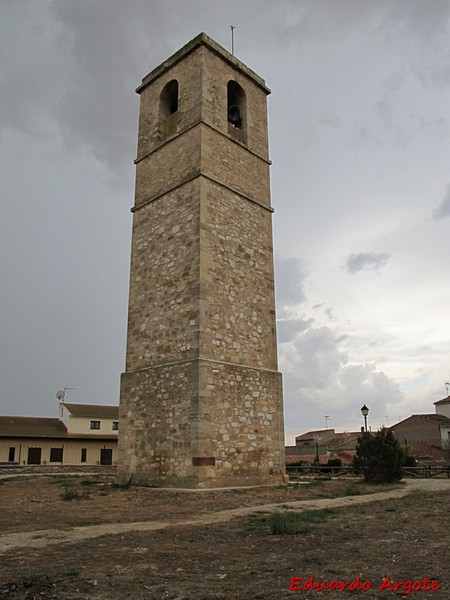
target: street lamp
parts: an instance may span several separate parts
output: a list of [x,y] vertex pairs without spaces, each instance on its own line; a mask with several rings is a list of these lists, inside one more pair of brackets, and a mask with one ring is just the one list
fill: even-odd
[[366,434],[368,432],[367,423],[367,417],[369,412],[369,408],[364,404],[362,408],[361,407],[361,412],[364,418],[364,425]]

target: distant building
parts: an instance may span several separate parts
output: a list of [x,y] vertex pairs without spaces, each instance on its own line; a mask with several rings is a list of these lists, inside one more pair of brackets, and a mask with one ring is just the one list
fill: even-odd
[[75,404],[63,404],[63,418],[24,417],[14,416],[0,416],[0,461],[27,465],[111,465],[116,463],[118,428],[118,406]]
[[334,429],[323,429],[310,431],[300,435],[295,438],[296,446],[286,446],[286,460],[287,464],[302,461],[307,462],[311,462],[319,460],[320,463],[327,463],[329,459],[338,458],[345,464],[350,463],[352,460],[356,450],[356,444],[361,432],[348,432],[336,433]]
[[450,418],[437,414],[415,414],[403,420],[390,428],[394,433],[398,440],[405,444],[411,445],[419,441],[432,443],[438,446],[444,447],[448,447],[450,436]]
[[119,407],[116,405],[98,405],[84,404],[62,403],[63,413],[62,418],[66,425],[69,434],[89,434],[97,436],[102,435],[111,435],[117,438],[119,426]]
[[447,397],[438,401],[434,402],[436,414],[450,418],[450,396],[447,396]]
[[440,414],[415,414],[405,419],[390,428],[393,432],[396,438],[403,444],[407,445],[411,448],[411,452],[417,460],[422,461],[449,460],[450,434],[450,418]]

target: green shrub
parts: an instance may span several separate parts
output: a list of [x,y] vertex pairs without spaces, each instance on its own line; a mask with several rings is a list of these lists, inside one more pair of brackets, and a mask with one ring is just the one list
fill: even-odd
[[356,454],[353,460],[353,467],[356,473],[363,475],[366,482],[371,483],[390,483],[401,480],[403,476],[403,468],[405,464],[407,455],[405,448],[403,448],[390,430],[383,428],[374,435],[367,432],[363,433],[358,439],[356,450]]
[[414,467],[418,464],[415,458],[411,453],[411,448],[408,446],[404,446],[405,458],[404,466],[407,467]]

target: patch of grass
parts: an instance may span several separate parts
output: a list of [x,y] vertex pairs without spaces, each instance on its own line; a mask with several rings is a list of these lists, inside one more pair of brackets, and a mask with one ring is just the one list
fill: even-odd
[[80,485],[86,486],[90,486],[97,485],[102,482],[96,480],[90,479],[86,479],[81,481],[80,480]]
[[52,576],[51,572],[47,570],[37,571],[30,571],[21,571],[18,575],[18,583],[22,585],[27,588],[37,584],[41,584],[49,582]]
[[257,533],[266,533],[269,531],[274,535],[292,535],[310,533],[315,525],[322,522],[336,513],[335,510],[326,508],[319,510],[310,510],[302,512],[296,512],[290,511],[270,513],[254,513],[248,516],[244,523],[245,530]]
[[335,514],[335,511],[331,509],[323,509],[321,510],[312,510],[301,512],[289,512],[281,513],[279,512],[273,513],[269,519],[270,530],[273,535],[293,535],[301,533],[308,533],[313,530],[313,525],[317,523],[322,522],[333,514]]
[[[75,564],[63,568],[62,572],[54,567],[51,567],[39,570],[22,570],[18,573],[16,582],[12,585],[15,591],[19,586],[23,586],[25,588],[30,588],[34,586],[43,586],[46,588],[52,585],[53,581],[62,577],[77,577],[80,573],[79,565]],[[38,596],[34,595],[29,597],[37,598]]]
[[348,496],[354,496],[363,494],[363,490],[361,488],[358,484],[349,484],[343,491],[343,495]]
[[267,512],[256,512],[251,514],[243,520],[243,528],[245,533],[263,533],[267,532],[267,524],[271,513]]
[[416,488],[413,488],[408,495],[415,498],[422,498],[431,493],[424,490]]
[[314,479],[308,483],[308,487],[318,487],[323,486],[326,481],[328,481],[329,478],[316,478]]
[[[399,482],[388,483],[376,484],[367,484],[366,488],[364,489],[370,490],[374,489],[373,490],[377,492],[385,492],[402,488],[406,485],[405,482],[401,481]],[[371,493],[369,490],[367,493]]]
[[77,565],[73,565],[64,569],[61,573],[63,577],[76,577],[80,575],[80,570],[78,566]]
[[49,473],[49,477],[53,477],[58,481],[64,481],[70,479],[79,478],[79,476],[78,475],[70,474],[64,474],[60,473],[58,474],[53,476],[50,474]]
[[335,498],[345,496],[353,496],[371,494],[399,489],[402,487],[402,483],[382,484],[369,484],[362,481],[353,481],[355,482],[350,482],[343,488],[334,490],[330,489],[329,491],[325,490],[319,497],[324,498]]
[[10,475],[5,473],[1,474],[3,475],[2,479],[0,481],[3,483],[12,482],[23,481],[28,478],[25,478],[18,475]]
[[62,501],[84,500],[89,499],[89,495],[88,491],[85,491],[81,494],[76,490],[72,488],[66,488],[60,497]]

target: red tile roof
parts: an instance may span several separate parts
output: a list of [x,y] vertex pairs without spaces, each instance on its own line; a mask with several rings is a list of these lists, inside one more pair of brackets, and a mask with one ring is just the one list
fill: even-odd
[[319,437],[323,435],[330,437],[334,436],[336,430],[332,429],[323,429],[321,430],[317,430],[309,431],[296,437],[295,440],[298,441],[302,441],[315,440]]
[[11,438],[15,437],[24,438],[71,439],[102,440],[117,440],[117,436],[115,433],[107,434],[69,434],[63,421],[57,418],[32,417],[12,416],[0,416],[0,438]]
[[28,417],[6,416],[0,416],[0,436],[15,437],[63,437],[67,435],[67,429],[65,425],[60,419],[56,418]]
[[445,415],[440,415],[433,413],[426,414],[414,414],[399,422],[389,428],[389,429],[394,430],[400,425],[404,424],[408,421],[412,419],[418,419],[445,426],[450,426],[450,418],[443,416]]
[[434,406],[435,405],[447,404],[450,403],[450,396],[447,397],[442,399],[438,401],[434,402]]
[[73,417],[102,418],[119,419],[119,405],[100,405],[86,404],[64,403],[64,406]]

